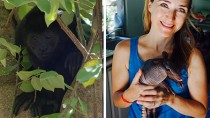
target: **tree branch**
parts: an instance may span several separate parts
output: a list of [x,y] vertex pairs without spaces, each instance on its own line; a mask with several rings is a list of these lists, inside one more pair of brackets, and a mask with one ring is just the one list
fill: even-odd
[[86,49],[79,41],[77,38],[72,32],[63,22],[60,17],[59,15],[56,20],[57,20],[57,21],[61,27],[62,30],[63,28],[63,30],[69,37],[80,51],[82,53],[83,57],[87,57],[89,54]]

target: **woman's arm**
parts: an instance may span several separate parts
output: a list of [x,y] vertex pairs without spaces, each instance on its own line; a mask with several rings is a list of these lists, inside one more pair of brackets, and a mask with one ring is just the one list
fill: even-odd
[[122,100],[121,94],[123,93],[123,98],[130,102],[133,102],[139,99],[140,93],[148,89],[154,89],[154,86],[148,86],[142,85],[139,83],[139,79],[141,75],[141,71],[142,70],[138,71],[129,87],[128,88],[129,76],[128,67],[129,63],[130,51],[130,40],[126,40],[119,43],[116,48],[114,54],[112,66],[112,89],[113,99],[115,106],[122,108],[123,108],[127,107],[131,105],[131,103],[126,103],[126,102]]
[[172,97],[167,104],[177,111],[183,114],[194,117],[205,117],[207,112],[208,97],[207,90],[207,79],[205,67],[205,64],[202,57],[201,53],[195,48],[192,52],[189,60],[188,75],[188,85],[190,94],[192,98],[192,100],[182,98],[182,97],[177,96],[174,98]]

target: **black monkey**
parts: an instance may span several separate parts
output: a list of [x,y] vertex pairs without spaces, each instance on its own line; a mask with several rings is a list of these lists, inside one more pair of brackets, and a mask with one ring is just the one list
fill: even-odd
[[[65,83],[70,84],[78,71],[79,67],[81,66],[83,57],[81,53],[60,27],[56,20],[47,28],[44,18],[44,13],[40,11],[36,6],[27,14],[18,26],[16,30],[15,39],[15,43],[24,47],[28,50],[31,63],[32,63],[33,69],[39,68],[48,71],[52,70],[64,76]],[[34,92],[30,93],[22,93],[16,97],[15,104],[13,110],[13,114],[17,115],[21,106],[26,106],[26,109],[30,108],[32,112],[34,117],[59,112],[61,103],[66,90],[57,89],[53,92],[48,91],[43,88],[41,92],[37,91],[36,100],[37,101],[33,102]],[[76,26],[76,21],[75,16],[73,22],[68,26],[77,37]]]

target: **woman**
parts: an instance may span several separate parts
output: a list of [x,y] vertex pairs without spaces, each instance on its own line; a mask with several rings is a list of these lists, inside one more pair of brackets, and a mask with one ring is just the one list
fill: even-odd
[[[201,53],[197,49],[193,47],[194,43],[193,37],[186,24],[186,19],[189,17],[192,0],[146,0],[144,10],[144,23],[145,35],[120,42],[116,47],[113,59],[112,75],[113,93],[113,100],[116,106],[122,108],[130,107],[129,112],[129,118],[138,118],[142,116],[142,105],[148,108],[157,108],[158,112],[158,117],[206,117],[208,99],[207,90],[207,80],[204,61],[203,61]],[[148,86],[140,84],[139,79],[142,73],[141,68],[146,60],[153,58],[161,58],[162,51],[166,51],[169,55],[170,60],[177,65],[180,71],[179,75],[183,78],[184,87],[182,88],[172,82],[168,82],[175,94],[164,94],[163,90],[159,90],[153,86]],[[190,38],[190,42],[188,41],[186,37]]]

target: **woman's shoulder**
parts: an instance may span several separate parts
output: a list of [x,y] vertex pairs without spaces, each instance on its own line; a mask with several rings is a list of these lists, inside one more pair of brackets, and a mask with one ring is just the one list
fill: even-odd
[[195,67],[204,66],[205,65],[202,54],[197,48],[193,48],[190,55],[189,60],[189,67]]
[[126,51],[125,52],[129,51],[130,45],[130,39],[126,39],[128,40],[123,40],[118,43],[115,48],[115,51],[124,51],[122,52]]
[[193,48],[191,52],[189,60],[190,62],[193,61],[197,61],[201,59],[203,59],[202,56],[201,52],[196,48]]

